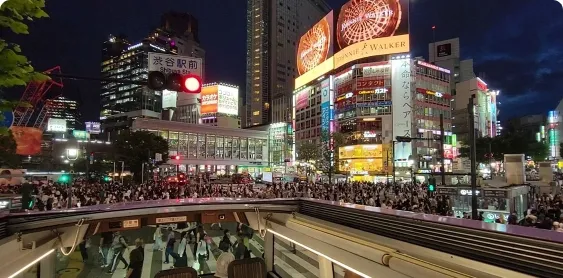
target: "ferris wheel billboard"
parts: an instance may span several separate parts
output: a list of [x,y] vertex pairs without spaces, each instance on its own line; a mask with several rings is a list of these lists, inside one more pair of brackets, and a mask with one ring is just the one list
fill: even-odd
[[[295,89],[299,88],[316,79],[330,71],[357,60],[370,57],[400,53],[406,53],[410,52],[409,27],[409,0],[350,0],[339,9],[332,11],[303,35],[298,46],[297,59],[299,77],[295,81]],[[329,32],[325,31],[327,27],[331,28]]]

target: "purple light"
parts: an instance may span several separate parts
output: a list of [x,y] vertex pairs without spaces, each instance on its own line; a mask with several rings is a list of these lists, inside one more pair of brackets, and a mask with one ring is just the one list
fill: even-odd
[[173,48],[175,45],[175,41],[171,41],[170,44]]

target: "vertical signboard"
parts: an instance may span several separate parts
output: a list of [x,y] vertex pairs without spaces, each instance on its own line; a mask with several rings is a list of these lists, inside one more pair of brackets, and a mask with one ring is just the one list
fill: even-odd
[[326,79],[321,82],[321,139],[324,143],[329,141],[330,127],[330,118],[331,120],[330,111],[330,79]]
[[162,107],[163,109],[172,108],[176,108],[177,106],[177,102],[178,94],[176,91],[164,90],[162,92]]
[[[391,61],[392,73],[392,82],[391,80],[393,107],[392,115],[393,125],[393,141],[398,136],[409,137],[413,137],[412,128],[413,111],[411,85],[411,62],[409,57],[405,59],[397,59]],[[412,147],[410,142],[408,143],[396,143],[394,156],[395,160],[407,160],[412,154]]]

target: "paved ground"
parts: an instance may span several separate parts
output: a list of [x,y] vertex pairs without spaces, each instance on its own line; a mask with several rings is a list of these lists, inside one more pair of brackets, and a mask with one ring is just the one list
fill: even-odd
[[[318,277],[319,273],[317,255],[300,247],[295,248],[284,240],[276,238],[274,260],[275,270],[282,278],[303,278]],[[92,278],[96,277],[119,278],[125,277],[126,272],[123,263],[119,263],[116,271],[112,274],[107,273],[107,268],[102,268],[103,261],[96,245],[88,250],[89,259],[83,262],[80,252],[76,251],[68,257],[57,254],[57,278]],[[169,269],[173,264],[172,257],[169,264],[164,264],[164,251],[153,251],[154,241],[153,242],[154,227],[145,227],[139,230],[123,232],[123,236],[127,237],[133,250],[134,239],[140,237],[145,241],[145,256],[142,275],[143,278],[152,278],[161,270]],[[200,269],[204,274],[215,273],[217,258],[222,252],[217,248],[224,232],[216,226],[212,229],[208,224],[204,228],[213,241],[211,245],[211,250],[213,254],[205,264]],[[252,257],[262,257],[263,249],[263,240],[255,233],[254,238],[250,240],[251,252]],[[236,223],[228,223],[222,227],[230,230],[233,234],[236,229]],[[187,252],[188,263],[191,267],[194,261],[192,252]],[[335,277],[343,278],[343,274],[340,270],[335,272]],[[129,251],[125,251],[124,258],[129,262]],[[97,244],[100,237],[93,237],[92,243]],[[235,242],[237,237],[232,236],[230,241]],[[176,253],[178,248],[178,242],[175,247]],[[180,235],[175,235],[179,239]]]

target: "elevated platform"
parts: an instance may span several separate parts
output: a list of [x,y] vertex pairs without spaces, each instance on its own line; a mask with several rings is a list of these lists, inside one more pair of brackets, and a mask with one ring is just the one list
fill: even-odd
[[[254,257],[264,256],[268,271],[284,277],[312,277],[306,273],[314,273],[313,277],[342,277],[347,270],[363,277],[555,277],[563,273],[563,237],[557,232],[530,228],[385,209],[358,205],[309,199],[275,199],[271,200],[249,199],[210,198],[200,199],[167,200],[96,206],[59,211],[32,213],[9,214],[2,219],[11,235],[0,242],[0,267],[12,274],[33,262],[41,262],[42,278],[44,270],[42,262],[53,263],[45,259],[62,246],[68,247],[75,246],[85,238],[98,238],[100,233],[118,231],[151,241],[157,225],[177,225],[174,229],[184,229],[187,222],[199,222],[218,245],[222,235],[214,229],[218,222],[231,231],[238,229],[236,223],[243,223],[255,230],[248,242]],[[165,268],[153,266],[155,258],[161,261],[163,254],[149,253],[153,263],[152,270]],[[206,271],[212,272],[216,267],[216,263],[206,261]]]

